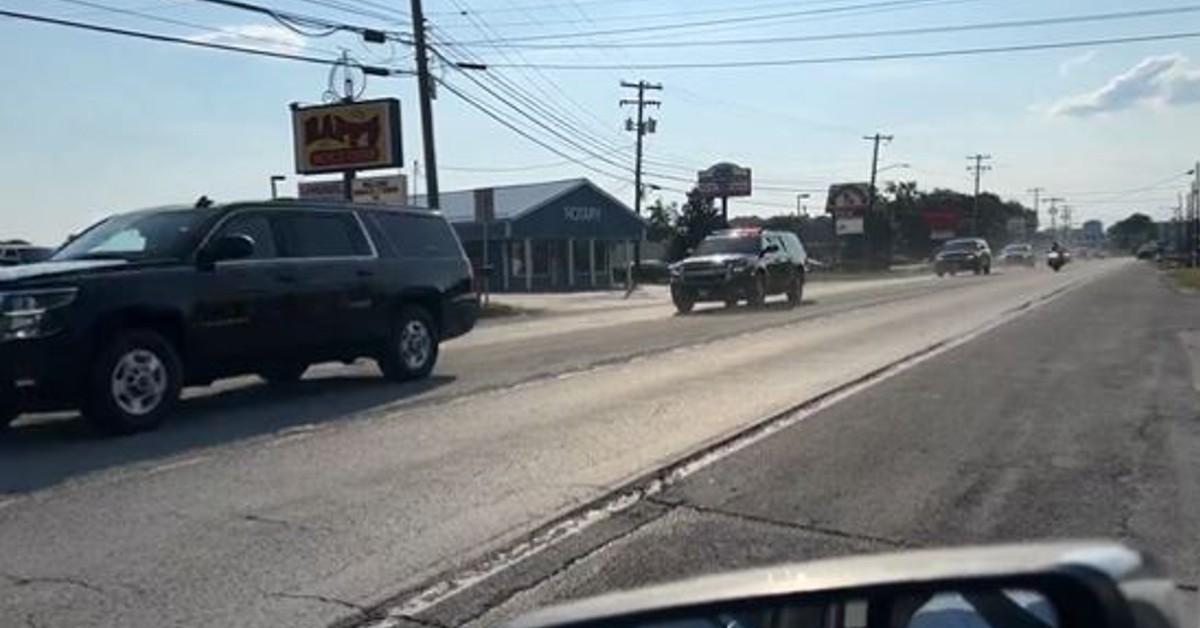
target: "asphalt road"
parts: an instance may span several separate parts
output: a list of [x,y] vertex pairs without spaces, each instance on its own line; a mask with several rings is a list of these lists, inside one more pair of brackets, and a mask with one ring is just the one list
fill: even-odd
[[[367,367],[320,369],[314,378],[282,392],[242,379],[188,399],[180,417],[158,433],[99,441],[74,418],[33,417],[0,450],[0,616],[39,625],[106,626],[314,625],[357,620],[513,547],[534,531],[649,473],[895,361],[998,322],[1066,289],[1079,288],[1021,318],[1031,319],[1085,291],[1126,284],[1120,278],[1146,271],[1125,261],[1078,264],[1062,275],[1042,272],[815,287],[807,306],[673,316],[666,306],[494,325],[448,345],[434,379],[409,387],[382,384]],[[827,516],[863,516],[863,529],[841,538],[848,550],[864,539],[919,541],[914,531],[871,530],[913,503],[897,507],[894,487],[849,484],[859,472],[898,478],[890,460],[914,474],[912,498],[920,515],[934,517],[939,478],[961,479],[964,469],[946,465],[961,460],[1001,469],[1022,453],[1017,443],[986,451],[978,440],[998,435],[965,409],[995,399],[997,413],[1023,399],[1007,391],[1006,380],[979,379],[960,365],[916,388],[942,391],[946,412],[930,398],[899,406],[889,399],[877,402],[887,418],[864,415],[830,421],[821,457],[807,456],[761,478],[745,472],[711,480],[722,497],[774,486],[780,500],[810,483],[813,500],[862,491],[864,503]],[[525,581],[530,596],[552,582],[538,574],[539,561],[520,561],[462,594],[422,609],[422,615],[455,623],[517,607]],[[659,523],[702,514],[700,506],[666,505],[676,489],[535,556],[546,561],[639,517]],[[1035,428],[1056,400],[1038,397],[1023,438],[1039,442]],[[1047,367],[1003,356],[976,367],[1020,371]],[[1091,468],[1093,450],[1061,453],[1064,469]],[[1124,349],[1158,356],[1154,337],[1120,340]],[[1101,438],[1114,457],[1126,451],[1125,433]],[[1062,333],[1042,338],[1045,351],[1071,349]],[[980,345],[1022,321],[990,333],[965,347]],[[878,431],[838,443],[837,438],[873,427]],[[762,442],[765,447],[794,434],[788,430]],[[1029,507],[1038,513],[1055,502],[1031,501]],[[1001,483],[1022,478],[995,470]],[[667,574],[669,561],[645,574]],[[1147,370],[1133,372],[1145,386]]]
[[935,356],[840,401],[775,434],[715,462],[564,545],[420,614],[423,621],[444,625],[489,625],[554,602],[723,570],[903,548],[1066,538],[1115,538],[1154,553],[1178,581],[1194,592],[1200,575],[1200,417],[1197,400],[1200,366],[1200,296],[1179,294],[1148,265],[1129,266],[1068,293],[968,343]]

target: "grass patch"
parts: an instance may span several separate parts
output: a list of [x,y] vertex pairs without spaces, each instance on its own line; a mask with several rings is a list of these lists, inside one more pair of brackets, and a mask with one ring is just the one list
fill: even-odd
[[1169,272],[1172,278],[1180,288],[1195,291],[1200,291],[1200,268],[1178,268]]
[[492,300],[481,308],[480,318],[502,318],[506,317],[535,315],[541,313],[541,309],[531,308],[525,308],[499,302]]

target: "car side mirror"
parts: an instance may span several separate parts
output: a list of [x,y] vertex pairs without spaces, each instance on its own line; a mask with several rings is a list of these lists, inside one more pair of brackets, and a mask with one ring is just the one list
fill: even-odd
[[229,234],[210,242],[199,254],[198,260],[201,265],[210,267],[217,262],[229,260],[243,259],[253,255],[255,247],[255,242],[250,236],[243,234]]
[[1171,588],[1166,579],[1147,580],[1155,593],[1141,594],[1131,581],[1146,564],[1140,555],[1121,546],[1102,543],[1065,543],[921,551],[830,560],[707,577],[686,582],[603,596],[536,612],[510,623],[508,628],[678,628],[682,627],[911,628],[958,628],[976,626],[998,628],[1125,628],[1146,625],[1134,620],[1135,603],[1148,603],[1158,620],[1155,628],[1182,628],[1186,619],[1170,608],[1177,599],[1156,600],[1155,595]]
[[770,244],[763,248],[760,253],[760,257],[769,254],[776,253],[779,251],[779,247],[774,244]]

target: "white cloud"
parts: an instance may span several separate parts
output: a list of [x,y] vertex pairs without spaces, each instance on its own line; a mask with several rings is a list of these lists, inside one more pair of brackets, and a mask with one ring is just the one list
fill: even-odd
[[1061,76],[1067,76],[1076,69],[1085,65],[1092,61],[1097,55],[1097,51],[1091,50],[1064,60],[1060,64],[1058,69]]
[[1129,69],[1110,79],[1105,85],[1094,91],[1065,98],[1052,105],[1048,111],[1053,115],[1081,117],[1120,111],[1146,105],[1161,107],[1186,105],[1200,103],[1200,68],[1190,68],[1188,59],[1180,54],[1147,57]]
[[223,44],[291,54],[301,53],[305,47],[305,38],[299,34],[279,25],[248,24],[221,28],[219,32],[207,33],[189,37],[195,41]]

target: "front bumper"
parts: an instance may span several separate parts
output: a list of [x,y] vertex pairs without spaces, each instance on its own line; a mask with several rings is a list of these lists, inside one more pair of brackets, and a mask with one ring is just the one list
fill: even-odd
[[961,257],[963,258],[954,257],[956,258],[948,258],[940,259],[935,261],[935,268],[939,271],[947,271],[974,270],[982,268],[984,264],[983,259],[978,257],[972,258]]
[[681,276],[672,277],[671,286],[673,293],[684,292],[694,301],[723,301],[736,298],[745,298],[751,287],[753,273],[748,271],[740,273],[727,274],[723,269],[718,272],[696,273],[685,273]]
[[14,406],[21,411],[33,411],[54,410],[75,407],[78,400],[88,353],[86,348],[63,333],[48,338],[12,341],[0,343],[0,402],[5,408]]

